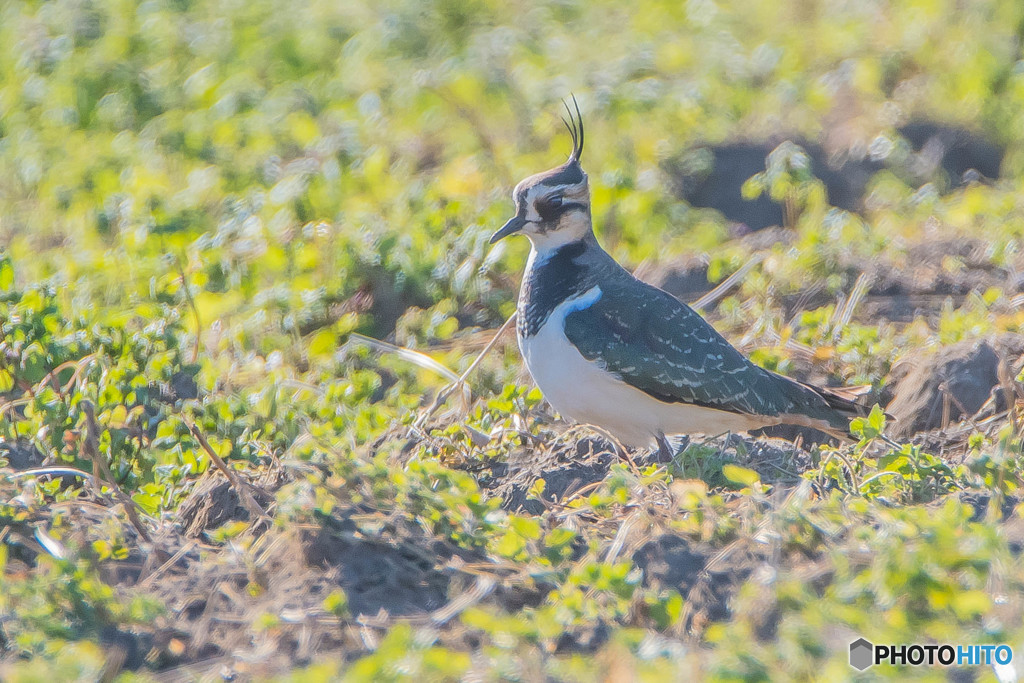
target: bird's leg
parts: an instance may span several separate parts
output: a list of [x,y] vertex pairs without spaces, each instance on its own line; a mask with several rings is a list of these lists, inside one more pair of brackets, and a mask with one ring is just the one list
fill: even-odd
[[660,433],[655,436],[658,447],[657,452],[657,461],[661,463],[667,463],[672,461],[674,457],[673,451],[666,437],[663,433]]

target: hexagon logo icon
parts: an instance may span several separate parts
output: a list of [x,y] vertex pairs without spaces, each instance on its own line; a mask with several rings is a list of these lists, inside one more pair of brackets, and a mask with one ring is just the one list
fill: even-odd
[[863,638],[859,638],[850,644],[850,648],[849,661],[850,665],[860,671],[863,671],[873,665],[873,646],[870,642]]

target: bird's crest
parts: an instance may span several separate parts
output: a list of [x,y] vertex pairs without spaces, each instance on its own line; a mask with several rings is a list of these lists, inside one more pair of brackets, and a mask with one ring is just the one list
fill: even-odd
[[579,162],[583,151],[584,143],[584,128],[579,106],[575,96],[571,95],[572,100],[575,111],[575,117],[573,111],[565,100],[562,101],[569,119],[562,117],[562,120],[571,135],[573,144],[573,148],[570,158],[570,162]]

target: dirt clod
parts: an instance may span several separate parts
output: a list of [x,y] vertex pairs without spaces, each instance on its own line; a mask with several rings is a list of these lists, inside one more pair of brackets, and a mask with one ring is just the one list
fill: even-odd
[[634,563],[644,571],[645,585],[676,589],[684,598],[684,617],[687,629],[693,632],[702,630],[707,623],[728,618],[729,612],[728,602],[735,589],[746,580],[763,559],[746,549],[737,549],[728,553],[720,553],[680,536],[664,534],[641,546],[633,556]]
[[[348,598],[349,608],[354,615],[375,615],[383,611],[393,616],[425,613],[439,608],[447,602],[450,576],[439,568],[451,556],[451,552],[429,556],[425,548],[409,543],[394,544],[357,538],[353,535],[324,528],[302,534],[301,546],[304,560],[309,567],[325,572],[327,578],[343,589]],[[427,539],[423,539],[423,545],[429,545]]]
[[[194,538],[232,521],[250,521],[251,515],[243,503],[234,487],[220,473],[211,473],[200,481],[178,509],[178,521],[187,537]],[[251,488],[251,493],[258,504],[265,509],[274,500],[273,493],[276,487],[258,486]]]
[[895,419],[889,434],[894,438],[906,438],[923,431],[943,428],[965,417],[970,417],[977,413],[991,398],[998,403],[1004,400],[1000,390],[1000,363],[1008,363],[1014,375],[1019,366],[1018,359],[1024,349],[1024,336],[1007,334],[988,341],[965,342],[946,347],[914,364],[897,383],[893,399],[886,411]]
[[524,511],[534,515],[543,512],[545,506],[539,501],[528,497],[530,489],[539,478],[545,479],[543,498],[552,502],[561,501],[586,487],[604,479],[610,466],[617,460],[614,447],[609,441],[595,436],[586,436],[576,441],[546,449],[523,451],[521,459],[512,460],[506,465],[499,465],[494,470],[494,493],[502,498],[504,507],[511,511]]

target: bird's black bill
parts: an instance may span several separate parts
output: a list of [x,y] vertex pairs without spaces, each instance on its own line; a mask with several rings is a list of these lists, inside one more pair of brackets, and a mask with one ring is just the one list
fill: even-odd
[[523,218],[517,215],[512,218],[500,229],[493,234],[490,239],[490,243],[493,244],[505,237],[521,230],[525,225],[527,221]]

